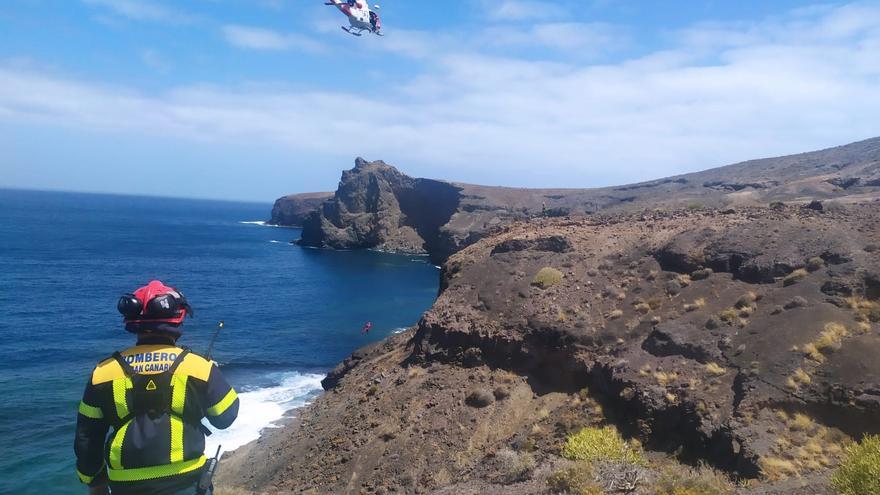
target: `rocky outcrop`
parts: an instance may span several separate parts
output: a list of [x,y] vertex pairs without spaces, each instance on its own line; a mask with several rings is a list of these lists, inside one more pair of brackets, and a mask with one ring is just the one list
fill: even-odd
[[414,179],[381,161],[371,162],[358,158],[353,169],[344,172],[334,197],[326,201],[304,222],[301,245],[339,249],[366,248],[398,252],[426,254],[439,251],[441,242],[440,231],[457,209],[460,201],[459,189],[452,184],[428,179]]
[[[625,472],[637,481],[628,493],[651,494],[660,473],[682,469],[677,460],[708,463],[729,475],[748,480],[736,493],[830,494],[828,480],[846,442],[880,430],[880,262],[876,254],[880,235],[880,201],[827,211],[790,207],[638,213],[575,219],[535,219],[514,223],[451,256],[442,269],[442,292],[416,328],[354,354],[327,377],[327,393],[282,432],[225,460],[223,473],[243,488],[276,493],[547,493],[548,477],[568,465],[559,452],[567,436],[585,426],[612,425],[654,453],[650,466],[597,464],[595,477],[607,488]],[[549,269],[561,275],[547,283],[535,284],[538,274]]]
[[[750,161],[686,175],[620,187],[593,189],[529,189],[480,186],[409,177],[381,161],[371,162],[357,158],[355,168],[344,172],[335,196],[321,204],[305,222],[301,243],[310,246],[349,249],[367,248],[401,252],[430,254],[435,263],[440,263],[459,250],[501,230],[507,224],[528,218],[551,217],[578,218],[598,212],[637,212],[645,209],[710,208],[728,209],[739,207],[764,206],[777,202],[805,204],[812,200],[830,200],[842,203],[880,198],[880,137],[844,146],[809,153]],[[301,211],[311,208],[305,204]]]
[[276,200],[271,213],[269,224],[274,225],[300,227],[304,224],[305,219],[321,205],[325,201],[333,196],[333,193],[327,192],[321,192],[317,193],[309,193],[295,194],[283,197]]

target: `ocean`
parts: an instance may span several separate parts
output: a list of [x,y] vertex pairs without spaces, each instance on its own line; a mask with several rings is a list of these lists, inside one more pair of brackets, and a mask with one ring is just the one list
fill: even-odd
[[[219,321],[226,322],[214,348],[214,358],[241,396],[240,418],[232,428],[209,437],[209,452],[221,444],[228,451],[256,438],[261,430],[274,424],[290,409],[309,403],[321,392],[320,378],[353,350],[416,323],[433,302],[438,289],[438,271],[426,258],[361,251],[340,252],[302,248],[288,242],[299,237],[299,230],[264,226],[272,205],[211,201],[10,190],[0,190],[0,398],[0,494],[84,494],[74,471],[73,438],[78,403],[93,365],[134,342],[134,336],[125,332],[115,306],[119,296],[157,278],[184,291],[195,310],[195,318],[186,321],[181,344],[204,353]],[[360,331],[367,320],[374,324],[367,336]]]

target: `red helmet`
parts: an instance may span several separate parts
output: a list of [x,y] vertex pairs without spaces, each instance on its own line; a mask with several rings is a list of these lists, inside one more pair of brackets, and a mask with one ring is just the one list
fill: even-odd
[[136,323],[168,323],[174,325],[180,325],[188,314],[192,317],[193,311],[182,292],[172,287],[167,286],[160,281],[154,280],[147,285],[138,289],[133,293],[124,295],[118,300],[117,308],[124,317],[125,324]]

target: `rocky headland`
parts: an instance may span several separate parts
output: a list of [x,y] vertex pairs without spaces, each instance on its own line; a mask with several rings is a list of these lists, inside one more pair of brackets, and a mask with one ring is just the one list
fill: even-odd
[[[880,205],[876,181],[880,168],[880,138],[826,151],[746,163],[635,187],[561,192],[488,188],[409,178],[387,165],[362,161],[344,175],[339,190],[305,221],[302,242],[312,245],[425,251],[444,260],[439,298],[414,328],[356,352],[329,373],[323,384],[328,391],[287,425],[223,458],[219,484],[231,493],[412,493],[457,494],[622,493],[667,495],[722,493],[831,494],[831,476],[849,446],[864,435],[880,433]],[[424,200],[428,190],[453,199],[447,204]]]
[[[530,189],[481,186],[410,177],[381,161],[370,162],[358,157],[354,168],[343,172],[336,194],[294,195],[279,199],[273,209],[272,224],[303,226],[301,243],[308,246],[341,249],[376,249],[394,252],[429,254],[436,263],[441,263],[454,253],[493,233],[511,222],[540,217],[582,217],[601,212],[632,212],[647,208],[723,208],[767,205],[776,201],[800,204],[814,200],[863,201],[880,196],[880,137],[839,147],[778,158],[754,160],[700,172],[631,185],[593,189]],[[298,212],[288,218],[281,213],[288,211]]]
[[305,220],[310,214],[318,209],[323,202],[333,197],[333,192],[319,192],[315,193],[306,193],[294,194],[283,197],[275,201],[268,224],[274,225],[294,227],[300,227],[304,224]]

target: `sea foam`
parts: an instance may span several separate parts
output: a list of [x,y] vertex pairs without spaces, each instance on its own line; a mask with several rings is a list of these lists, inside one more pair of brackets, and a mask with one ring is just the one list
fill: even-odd
[[233,426],[226,430],[218,430],[211,428],[214,433],[206,439],[206,454],[212,457],[220,445],[224,452],[233,450],[258,438],[263,429],[276,427],[287,411],[307,405],[322,391],[320,382],[324,375],[293,372],[280,373],[278,385],[239,393],[240,406],[239,415]]

